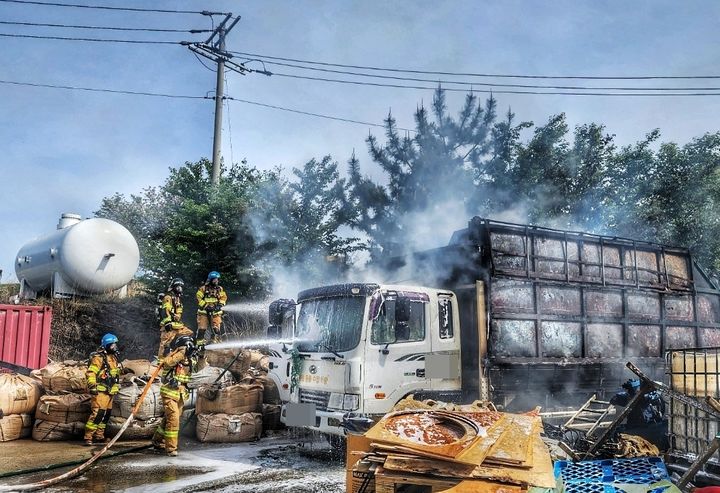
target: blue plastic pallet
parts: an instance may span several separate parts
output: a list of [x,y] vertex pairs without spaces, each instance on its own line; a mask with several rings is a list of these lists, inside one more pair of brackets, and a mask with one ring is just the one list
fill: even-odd
[[[597,483],[574,483],[565,485],[563,493],[626,493],[624,489],[611,484]],[[666,487],[654,489],[649,491],[649,493],[662,493],[668,488]]]
[[[614,483],[635,484],[651,484],[669,477],[667,470],[661,458],[657,457],[648,457],[646,458],[598,460],[577,462],[561,461],[556,461],[554,467],[555,479],[561,479],[566,486],[566,492],[569,485],[578,484],[596,483],[600,486]],[[599,489],[596,491],[606,493],[605,491]]]

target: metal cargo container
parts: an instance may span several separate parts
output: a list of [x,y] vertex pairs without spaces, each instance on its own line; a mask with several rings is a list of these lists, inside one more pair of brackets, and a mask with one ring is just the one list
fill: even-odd
[[406,268],[414,280],[429,286],[454,290],[460,302],[463,341],[462,368],[476,368],[474,378],[464,378],[463,387],[471,396],[482,382],[488,382],[490,395],[498,404],[514,401],[518,407],[536,404],[554,408],[575,405],[594,392],[604,397],[617,391],[621,383],[632,375],[625,371],[624,363],[631,359],[655,379],[663,379],[664,351],[675,348],[720,346],[720,291],[693,260],[688,250],[628,239],[498,222],[477,217],[472,219],[466,229],[455,232],[448,246],[389,260],[386,266],[398,275]]
[[44,367],[48,361],[48,355],[52,314],[52,308],[48,306],[0,305],[0,367],[4,366],[14,369],[28,368],[33,369]]

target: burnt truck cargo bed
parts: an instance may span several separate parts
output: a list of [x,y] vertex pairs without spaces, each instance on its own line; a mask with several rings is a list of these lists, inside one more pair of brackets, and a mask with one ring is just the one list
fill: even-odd
[[[624,363],[631,359],[658,380],[663,379],[664,351],[675,348],[720,346],[720,292],[686,249],[627,239],[505,223],[474,217],[466,229],[455,232],[448,246],[393,259],[387,263],[391,270],[412,269],[414,279],[428,285],[454,290],[459,297],[463,338],[463,386],[469,395],[478,394],[481,376],[488,377],[489,389],[495,401],[500,403],[531,395],[533,402],[550,407],[573,406],[592,393],[603,395],[617,391],[621,383],[632,375],[624,370]],[[485,333],[476,331],[479,324]]]

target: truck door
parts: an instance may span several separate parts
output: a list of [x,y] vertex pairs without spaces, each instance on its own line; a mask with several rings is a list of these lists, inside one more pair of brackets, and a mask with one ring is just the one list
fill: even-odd
[[453,391],[457,391],[461,388],[460,373],[460,347],[459,316],[456,298],[452,292],[439,292],[437,298],[437,306],[431,306],[432,320],[430,327],[431,353],[426,357],[426,373],[430,381],[432,390],[439,392],[438,397],[442,400],[447,400],[443,396],[447,393],[448,397]]
[[431,339],[428,325],[431,315],[430,310],[429,297],[426,293],[387,291],[376,294],[371,310],[368,349],[366,353],[364,387],[365,412],[369,414],[387,413],[396,402],[406,395],[417,391],[430,389],[430,382],[426,375],[425,366],[425,357],[431,350]]

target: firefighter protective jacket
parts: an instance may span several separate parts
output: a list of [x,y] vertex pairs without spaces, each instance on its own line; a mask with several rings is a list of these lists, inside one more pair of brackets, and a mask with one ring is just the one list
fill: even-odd
[[167,294],[163,299],[162,309],[163,311],[163,317],[160,322],[161,327],[164,327],[167,323],[171,323],[174,329],[181,328],[185,325],[181,321],[183,306],[180,296],[173,293],[171,294]]
[[167,357],[162,360],[163,371],[162,372],[162,383],[160,391],[161,395],[166,396],[178,402],[181,398],[186,401],[188,397],[187,385],[190,380],[193,368],[198,363],[191,357],[187,357],[186,351],[186,347],[182,346],[171,352]]
[[114,395],[119,392],[119,380],[122,368],[121,364],[118,361],[116,355],[107,353],[104,348],[101,348],[91,354],[86,375],[87,384],[89,388],[95,387],[98,391]]
[[[206,283],[199,288],[196,294],[198,305],[198,314],[208,314],[204,307],[209,304],[218,305],[221,307],[225,306],[227,299],[227,295],[221,285],[216,286]],[[219,315],[222,314],[222,310],[214,312]]]

